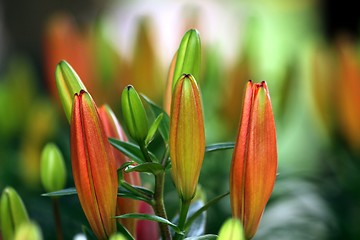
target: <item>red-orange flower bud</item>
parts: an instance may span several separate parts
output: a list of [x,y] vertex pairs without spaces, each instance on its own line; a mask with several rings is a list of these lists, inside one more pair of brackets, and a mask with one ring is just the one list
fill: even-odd
[[[108,105],[102,105],[98,110],[102,124],[103,124],[106,136],[124,141],[127,141],[127,138],[120,125],[115,115]],[[117,209],[116,211],[117,215],[122,215],[128,213],[134,213],[138,212],[139,201],[128,198],[118,197],[117,200]],[[139,173],[134,171],[134,172],[127,173],[123,172],[123,174],[125,181],[132,185],[140,186],[141,184]],[[116,149],[112,147],[113,153],[115,157],[116,161],[117,168],[120,168],[124,163],[130,160],[122,153]],[[136,219],[129,218],[125,219],[119,219],[122,225],[127,228],[128,231],[135,236],[135,227]]]
[[232,211],[234,217],[239,218],[244,226],[246,238],[251,239],[255,234],[257,229],[263,212],[272,192],[276,178],[277,164],[276,130],[268,88],[264,81],[258,84],[253,84],[250,80],[247,85],[244,101],[242,116],[232,161],[230,176],[230,195]]
[[74,102],[71,119],[71,152],[72,168],[75,185],[81,205],[92,229],[98,239],[108,239],[116,230],[116,223],[114,218],[116,209],[117,189],[117,176],[115,159],[109,142],[106,136],[95,104],[90,95],[86,92],[82,90],[79,94],[75,94]]
[[190,200],[194,197],[204,156],[205,148],[205,142],[204,123],[202,110],[202,106],[199,89],[193,76],[188,74],[189,75],[183,75],[177,82],[173,92],[170,122],[170,140],[169,144],[170,148],[170,154],[172,166],[171,170],[174,183],[180,196],[184,200]]

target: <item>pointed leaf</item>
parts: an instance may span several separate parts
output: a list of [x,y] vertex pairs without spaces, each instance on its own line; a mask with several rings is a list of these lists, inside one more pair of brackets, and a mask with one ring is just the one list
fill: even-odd
[[161,122],[164,114],[162,113],[158,115],[149,129],[147,136],[145,140],[145,145],[147,146],[153,139],[157,130],[158,130],[159,125]]
[[146,172],[154,174],[154,175],[160,172],[164,171],[164,170],[161,164],[157,163],[142,163],[144,164],[140,164],[133,166],[135,165],[129,165],[125,170],[125,172],[134,172],[132,171],[141,172]]
[[206,234],[208,235],[204,235],[195,237],[190,237],[183,239],[186,240],[216,240],[218,236],[213,234]]
[[144,95],[141,95],[141,96],[149,105],[154,115],[157,116],[161,114],[163,114],[162,120],[160,123],[158,128],[159,132],[163,139],[166,144],[167,144],[169,139],[170,119],[168,115],[162,108],[158,106],[148,98]]
[[185,229],[187,229],[192,225],[193,221],[211,206],[213,205],[226,196],[230,194],[229,193],[228,191],[226,194],[220,195],[216,197],[211,200],[206,204],[194,213],[187,221],[185,225]]
[[133,240],[135,239],[129,232],[126,228],[117,221],[117,231],[122,234],[125,238],[129,240]]
[[113,138],[109,138],[109,142],[117,149],[127,156],[133,160],[138,163],[144,163],[145,161],[142,153],[139,147],[135,144],[128,142],[121,141]]
[[71,188],[64,189],[57,191],[46,193],[45,193],[40,196],[53,197],[57,197],[69,195],[76,195],[77,193],[76,189],[75,187],[71,187]]
[[208,152],[210,152],[222,150],[233,149],[235,145],[235,143],[233,142],[225,142],[223,143],[219,143],[211,144],[207,146],[206,147],[205,151]]
[[126,214],[118,216],[115,216],[115,218],[131,218],[147,220],[154,221],[161,223],[167,224],[168,225],[174,229],[175,231],[176,232],[181,234],[181,230],[173,223],[168,220],[161,217],[155,215],[143,214],[133,213],[129,213],[131,214]]

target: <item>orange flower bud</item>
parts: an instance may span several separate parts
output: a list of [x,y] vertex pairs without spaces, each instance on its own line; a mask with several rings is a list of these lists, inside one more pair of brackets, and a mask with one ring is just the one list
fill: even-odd
[[[126,136],[121,127],[115,115],[108,105],[102,105],[98,110],[101,121],[104,127],[105,133],[107,137],[118,139],[122,141],[127,141]],[[134,213],[138,212],[139,201],[128,198],[117,197],[117,208],[116,215],[122,215],[128,213]],[[123,174],[125,181],[132,185],[140,186],[141,184],[139,173],[134,171],[134,172],[127,173],[123,172]],[[126,219],[119,219],[122,225],[134,236],[135,232],[135,227],[136,219],[128,218]],[[122,153],[116,149],[112,147],[116,162],[117,168],[120,168],[122,164],[130,160]]]
[[96,105],[88,93],[82,90],[79,94],[75,94],[74,102],[71,119],[71,150],[72,168],[75,185],[81,205],[92,229],[98,239],[106,239],[110,237],[112,233],[116,232],[116,223],[114,218],[116,209],[117,189],[117,176],[115,159],[101,122]]
[[198,87],[195,80],[192,75],[183,75],[176,84],[173,92],[170,122],[170,154],[172,166],[171,170],[173,179],[178,192],[183,200],[190,200],[194,197],[204,156],[205,148],[205,141],[204,124],[200,94]]
[[277,164],[276,130],[269,93],[266,83],[253,84],[250,80],[247,85],[244,101],[242,117],[232,161],[230,177],[230,197],[233,216],[240,219],[244,227],[246,238],[251,239],[255,234],[257,229],[263,212],[272,192],[276,178]]

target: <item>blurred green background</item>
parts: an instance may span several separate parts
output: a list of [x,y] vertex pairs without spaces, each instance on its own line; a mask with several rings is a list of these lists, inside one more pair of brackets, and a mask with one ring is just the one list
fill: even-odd
[[[279,164],[276,185],[255,239],[360,239],[360,93],[360,74],[359,15],[352,1],[288,0],[160,1],[45,0],[1,0],[0,5],[0,192],[6,186],[13,186],[23,199],[31,217],[39,224],[46,239],[51,239],[55,231],[49,199],[39,196],[44,192],[39,179],[40,151],[49,140],[55,142],[63,152],[68,170],[67,188],[73,186],[70,164],[69,127],[59,102],[54,80],[55,65],[62,59],[67,60],[77,72],[98,104],[108,103],[120,119],[120,92],[129,83],[162,106],[170,62],[186,30],[193,27],[199,30],[202,43],[202,73],[199,82],[203,99],[207,143],[235,140],[241,110],[244,85],[250,79],[256,82],[267,81],[271,95],[277,128]],[[208,199],[227,191],[232,150],[206,154],[199,182]],[[69,195],[60,199],[65,239],[71,239],[81,231],[81,224],[86,222],[77,198]],[[217,233],[221,225],[231,214],[228,196],[208,212],[207,233]],[[176,192],[169,177],[166,186],[166,202],[170,217],[174,216],[177,207]]]

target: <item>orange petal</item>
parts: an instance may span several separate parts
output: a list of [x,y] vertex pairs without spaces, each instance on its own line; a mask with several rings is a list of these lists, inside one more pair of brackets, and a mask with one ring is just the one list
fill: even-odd
[[94,232],[98,238],[107,238],[116,231],[115,219],[111,219],[115,214],[117,191],[117,178],[115,160],[106,136],[100,121],[96,106],[88,93],[81,91],[79,95],[75,95],[71,126],[71,153],[73,173],[76,188],[78,193],[79,199],[85,214]]

